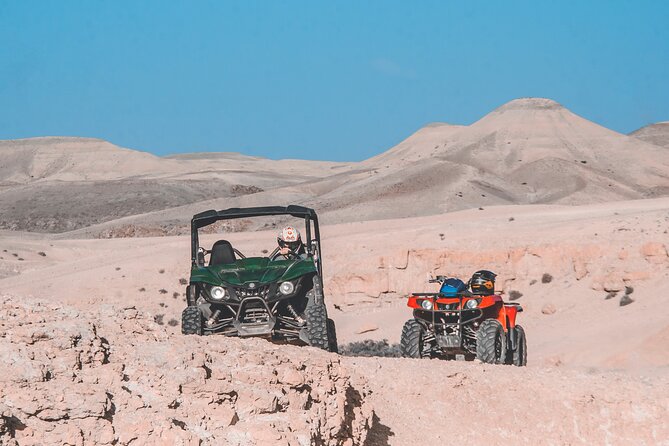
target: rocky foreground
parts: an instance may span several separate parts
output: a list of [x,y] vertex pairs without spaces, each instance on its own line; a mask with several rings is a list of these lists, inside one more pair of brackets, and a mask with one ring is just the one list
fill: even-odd
[[94,313],[42,301],[4,296],[0,300],[0,445],[312,445],[423,445],[465,441],[474,444],[495,444],[501,440],[520,444],[591,445],[669,445],[669,424],[662,422],[669,410],[669,383],[665,377],[646,377],[595,370],[579,371],[558,368],[497,366],[474,363],[384,358],[344,358],[310,348],[279,345],[256,339],[241,340],[219,337],[188,337],[168,331],[148,314],[131,307],[104,306]]
[[151,318],[131,307],[121,309],[106,307],[95,313],[85,313],[72,308],[33,300],[3,297],[0,301],[0,445],[140,445],[153,444],[186,445],[362,445],[372,421],[372,407],[366,399],[369,392],[364,380],[356,379],[341,363],[337,356],[311,349],[273,345],[261,340],[242,341],[217,337],[194,337],[172,336]]

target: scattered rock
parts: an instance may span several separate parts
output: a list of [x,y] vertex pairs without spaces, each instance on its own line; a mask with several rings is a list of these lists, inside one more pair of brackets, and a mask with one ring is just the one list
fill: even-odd
[[627,294],[626,294],[622,296],[619,303],[620,306],[625,306],[630,304],[635,301]]
[[512,290],[508,292],[509,296],[509,300],[513,301],[517,300],[524,295],[520,292],[516,290]]
[[607,300],[614,298],[619,293],[616,291],[611,291],[609,292],[608,292],[605,298]]
[[542,307],[541,312],[546,315],[550,315],[554,314],[557,310],[555,306],[549,302]]
[[356,330],[356,334],[361,334],[370,332],[378,330],[379,328],[377,325],[373,324],[366,324],[361,326]]

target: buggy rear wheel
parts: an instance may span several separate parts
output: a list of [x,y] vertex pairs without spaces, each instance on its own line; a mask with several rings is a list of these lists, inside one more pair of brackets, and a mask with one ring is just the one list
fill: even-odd
[[402,357],[413,358],[421,358],[422,356],[424,345],[424,340],[426,332],[424,326],[415,319],[409,319],[404,325],[402,330],[400,346],[400,350]]
[[486,319],[481,324],[477,332],[477,358],[485,363],[496,364],[504,363],[507,354],[506,335],[500,322],[494,319]]
[[332,319],[328,318],[327,321],[328,345],[328,351],[334,353],[338,353],[338,344],[337,340],[335,323]]
[[522,326],[516,325],[517,336],[516,343],[516,349],[513,353],[513,365],[518,366],[526,366],[527,360],[527,353],[526,338],[524,330]]
[[200,310],[197,306],[188,306],[183,310],[182,315],[182,323],[181,327],[183,335],[203,335],[203,318],[202,314]]

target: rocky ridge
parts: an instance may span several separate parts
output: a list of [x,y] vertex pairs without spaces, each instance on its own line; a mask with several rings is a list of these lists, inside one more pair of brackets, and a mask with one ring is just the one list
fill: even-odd
[[273,345],[262,340],[240,340],[218,337],[172,337],[147,314],[130,307],[120,308],[105,306],[97,313],[85,313],[70,307],[34,300],[3,296],[0,301],[0,444],[7,445],[101,445],[158,444],[189,445],[246,445],[265,444],[288,445],[359,445],[364,443],[373,415],[370,404],[365,401],[369,391],[364,381],[351,375],[336,356],[311,349]]

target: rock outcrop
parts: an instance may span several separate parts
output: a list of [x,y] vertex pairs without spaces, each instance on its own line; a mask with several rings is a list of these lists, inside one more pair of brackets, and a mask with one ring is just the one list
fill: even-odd
[[149,316],[131,307],[120,309],[108,306],[95,313],[85,313],[69,307],[5,296],[0,299],[0,444],[7,445],[161,444],[182,445],[362,445],[374,413],[365,399],[370,391],[364,381],[351,375],[336,356],[309,348],[275,345],[259,339],[242,340],[220,337],[198,337],[172,336]]

